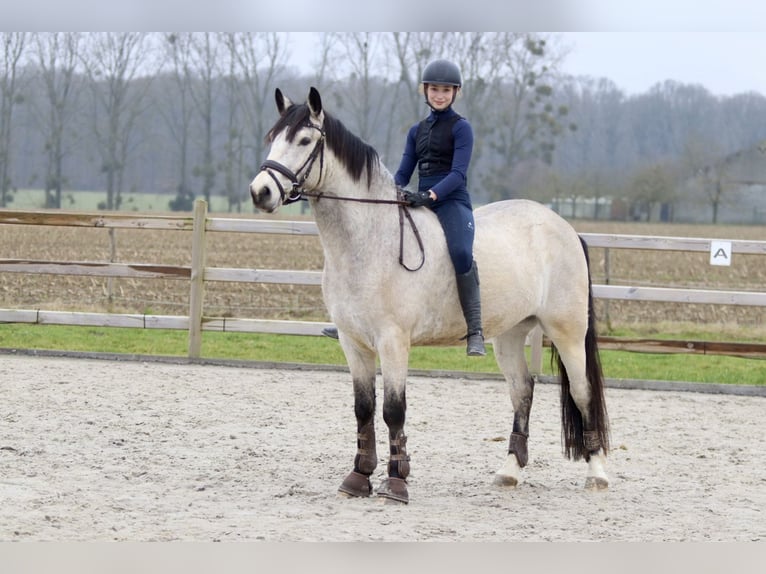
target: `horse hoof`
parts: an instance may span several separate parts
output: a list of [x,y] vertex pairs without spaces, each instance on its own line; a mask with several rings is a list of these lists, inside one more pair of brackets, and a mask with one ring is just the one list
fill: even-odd
[[347,498],[356,497],[368,497],[372,494],[373,488],[368,476],[352,471],[344,480],[338,490],[339,496]]
[[585,490],[592,491],[602,491],[608,489],[608,480],[600,477],[590,476],[586,478]]
[[506,475],[496,474],[493,481],[493,485],[504,487],[510,487],[512,488],[518,486],[518,479],[515,477]]
[[383,480],[377,491],[377,496],[383,499],[383,503],[390,504],[395,503],[408,504],[409,500],[406,482],[405,479],[390,477]]

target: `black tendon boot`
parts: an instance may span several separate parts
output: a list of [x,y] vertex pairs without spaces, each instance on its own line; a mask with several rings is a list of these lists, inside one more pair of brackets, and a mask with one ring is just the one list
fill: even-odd
[[456,274],[457,287],[460,302],[467,326],[467,356],[486,356],[481,319],[481,306],[478,269],[475,260],[470,270],[464,274]]

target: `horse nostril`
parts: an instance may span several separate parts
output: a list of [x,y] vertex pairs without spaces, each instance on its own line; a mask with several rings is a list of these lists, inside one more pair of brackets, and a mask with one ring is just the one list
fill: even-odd
[[250,186],[250,193],[253,200],[256,204],[260,200],[265,197],[269,197],[270,193],[270,189],[265,185],[257,189],[255,186]]

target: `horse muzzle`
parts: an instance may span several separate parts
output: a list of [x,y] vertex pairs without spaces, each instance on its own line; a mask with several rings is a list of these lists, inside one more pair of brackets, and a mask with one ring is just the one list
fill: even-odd
[[282,203],[283,195],[269,176],[264,172],[260,172],[251,183],[249,189],[254,206],[258,209],[268,213],[272,213],[278,209]]

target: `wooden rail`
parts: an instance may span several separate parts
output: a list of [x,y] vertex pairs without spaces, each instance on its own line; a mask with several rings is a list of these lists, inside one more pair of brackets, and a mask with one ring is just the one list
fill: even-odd
[[[178,279],[190,282],[189,316],[61,312],[41,310],[0,309],[0,322],[176,329],[189,330],[189,358],[200,357],[202,330],[311,335],[320,335],[327,322],[287,321],[209,317],[204,315],[203,297],[205,281],[225,281],[321,285],[321,271],[220,268],[206,267],[206,233],[214,232],[265,233],[309,236],[318,234],[315,222],[250,219],[208,217],[206,202],[197,199],[192,216],[166,215],[94,214],[76,212],[0,210],[0,224],[165,230],[191,232],[191,263],[189,267],[157,264],[131,264],[66,261],[62,262],[15,259],[0,259],[0,272],[113,277]],[[757,306],[766,306],[766,292],[756,292],[603,285],[593,284],[594,298],[608,299]],[[698,252],[709,252],[713,240],[701,238],[662,237],[581,233],[589,247]],[[732,253],[766,255],[766,241],[728,240]],[[539,330],[531,336],[533,371],[540,372],[542,336]],[[641,344],[644,348],[661,347],[643,340]],[[724,346],[719,348],[737,354],[733,349]],[[614,347],[619,343],[604,341]],[[750,349],[749,354],[762,352]]]

